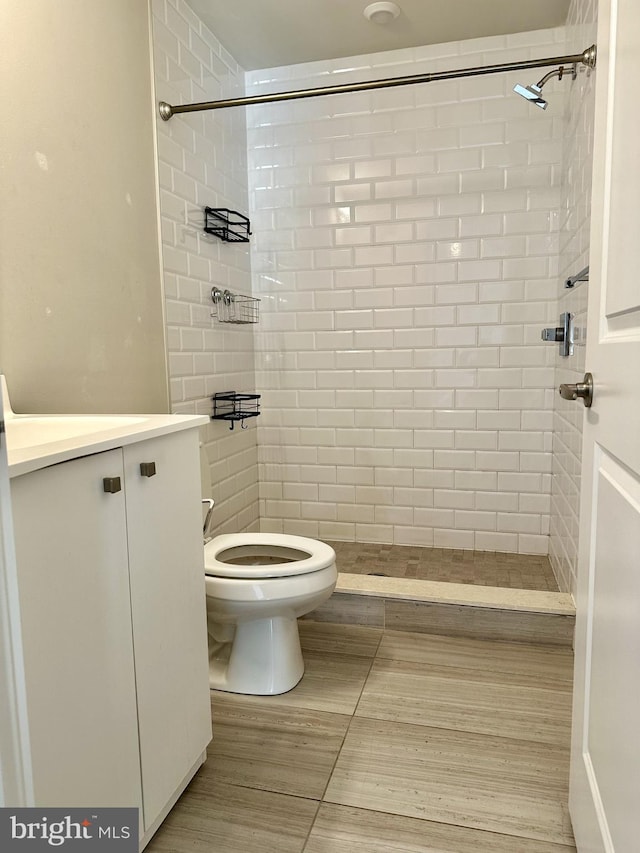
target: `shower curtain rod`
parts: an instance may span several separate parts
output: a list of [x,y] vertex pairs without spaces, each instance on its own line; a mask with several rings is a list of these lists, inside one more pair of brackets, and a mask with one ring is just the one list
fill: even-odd
[[484,75],[506,71],[524,70],[554,65],[581,64],[594,69],[596,62],[596,46],[592,45],[579,54],[475,67],[368,81],[359,83],[338,85],[229,99],[178,105],[172,105],[163,101],[159,101],[159,112],[162,119],[168,121],[174,114],[204,111],[306,98],[334,94],[355,92],[394,87],[418,83],[426,83],[442,80]]

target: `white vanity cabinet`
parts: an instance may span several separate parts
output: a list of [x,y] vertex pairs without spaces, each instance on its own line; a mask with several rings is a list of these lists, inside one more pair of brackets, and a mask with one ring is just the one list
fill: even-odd
[[49,806],[139,806],[145,843],[198,767],[211,736],[201,517],[198,430],[186,429],[36,470],[11,480],[36,805]]

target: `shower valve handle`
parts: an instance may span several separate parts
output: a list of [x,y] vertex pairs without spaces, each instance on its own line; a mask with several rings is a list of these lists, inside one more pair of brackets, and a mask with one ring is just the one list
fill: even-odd
[[563,312],[559,318],[561,325],[542,329],[541,336],[542,340],[546,342],[554,342],[559,344],[558,350],[560,356],[567,357],[573,354],[573,315],[569,312]]
[[565,337],[565,332],[564,327],[551,327],[542,329],[541,337],[543,341],[550,342],[563,342]]

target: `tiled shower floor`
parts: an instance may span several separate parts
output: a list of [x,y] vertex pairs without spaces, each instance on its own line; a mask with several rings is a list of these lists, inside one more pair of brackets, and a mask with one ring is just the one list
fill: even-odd
[[406,546],[356,543],[332,541],[328,543],[336,550],[338,571],[343,573],[380,575],[389,577],[418,579],[432,581],[545,591],[559,591],[548,557],[544,556]]

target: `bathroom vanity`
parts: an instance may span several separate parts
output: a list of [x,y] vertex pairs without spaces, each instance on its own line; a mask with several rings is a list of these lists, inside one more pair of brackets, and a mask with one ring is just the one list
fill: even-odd
[[27,698],[36,806],[138,806],[143,848],[205,758],[211,730],[203,561],[198,427],[209,422],[205,417],[178,416],[57,418],[10,415],[6,422],[27,689]]

